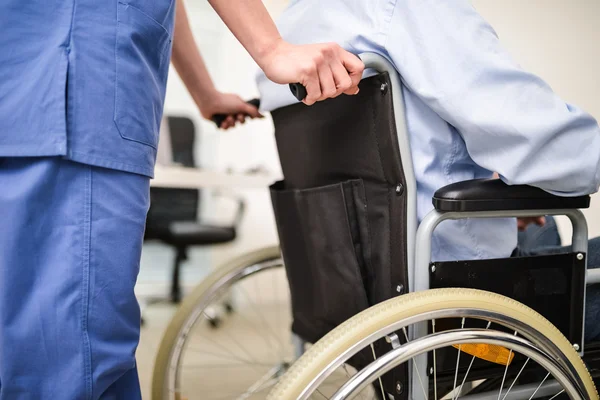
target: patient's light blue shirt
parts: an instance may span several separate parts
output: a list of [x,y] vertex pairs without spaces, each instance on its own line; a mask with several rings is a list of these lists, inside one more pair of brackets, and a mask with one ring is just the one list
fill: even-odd
[[[495,32],[466,0],[295,0],[277,22],[283,37],[293,43],[336,42],[353,53],[375,52],[389,58],[403,78],[407,122],[418,189],[418,216],[420,221],[432,208],[431,196],[439,188],[457,181],[488,177],[496,170],[508,184],[531,184],[558,195],[573,196],[595,192],[600,182],[600,130],[596,121],[582,110],[561,100],[542,79],[523,70],[502,47]],[[435,231],[432,257],[437,260],[507,257],[517,245],[516,225],[513,219],[446,221]],[[263,109],[270,110],[295,102],[286,86],[275,85],[259,74],[258,80]]]
[[176,0],[1,0],[0,8],[0,157],[29,156],[61,156],[78,162],[151,176],[153,172],[170,57]]

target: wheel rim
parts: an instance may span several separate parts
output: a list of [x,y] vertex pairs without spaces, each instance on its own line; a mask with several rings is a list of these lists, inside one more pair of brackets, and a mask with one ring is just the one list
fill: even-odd
[[[167,381],[163,398],[171,400],[214,399],[257,399],[266,397],[268,390],[287,369],[293,358],[290,328],[291,322],[289,292],[282,261],[278,258],[239,268],[223,276],[205,292],[179,332],[170,354]],[[215,323],[215,316],[219,316],[221,324]],[[228,315],[229,306],[233,306],[233,313]]]
[[[472,329],[473,330],[454,330],[434,334],[409,342],[402,346],[396,348],[375,361],[355,375],[347,382],[332,396],[332,400],[352,399],[368,385],[373,383],[378,377],[403,363],[413,359],[426,352],[443,348],[450,345],[471,344],[488,344],[506,347],[512,351],[524,354],[528,357],[527,361],[532,360],[544,366],[563,386],[571,398],[583,398],[581,391],[577,389],[566,372],[561,367],[550,355],[540,350],[528,341],[506,333]],[[498,396],[502,398],[508,397],[514,385],[507,389],[501,388]],[[453,395],[453,399],[460,397],[461,388],[464,382],[460,382],[460,386],[453,388],[453,391],[459,390]],[[532,389],[532,396],[535,396],[535,389]],[[545,383],[541,381],[540,386]]]
[[[492,324],[509,329],[532,346],[540,351],[546,358],[554,363],[562,375],[561,379],[567,379],[580,394],[583,383],[573,367],[567,363],[560,349],[551,341],[527,324],[499,313],[473,308],[454,309],[450,308],[413,316],[391,324],[365,337],[351,346],[331,362],[318,374],[314,378],[297,399],[334,399],[334,394],[326,394],[319,389],[335,371],[339,370],[354,355],[381,339],[400,331],[406,337],[406,341],[410,343],[408,332],[422,330],[424,325],[427,330],[427,323],[449,319],[462,320],[463,324],[468,320],[487,321],[489,328]],[[551,376],[546,376],[539,389],[532,398],[537,398],[548,390]],[[422,377],[418,376],[415,368],[411,367],[413,387],[419,390],[418,386],[424,386]],[[463,381],[456,378],[453,390],[459,389],[455,385],[461,387],[466,381],[469,371],[467,371]],[[436,395],[430,396],[415,393],[416,398],[443,398]],[[506,389],[507,374],[505,371],[501,390]],[[376,380],[374,386],[383,392],[381,381]],[[508,396],[499,395],[496,400],[508,400],[512,397]],[[457,366],[461,354],[466,353],[456,351],[457,355]],[[572,398],[581,398],[576,396],[571,388],[570,394]],[[517,383],[511,390],[522,389]],[[449,398],[463,398],[460,393]],[[383,396],[370,398],[387,398],[387,392]],[[431,386],[436,386],[435,376]],[[423,354],[418,358],[423,362]],[[379,360],[374,356],[374,364]],[[358,379],[350,376],[349,380]],[[511,371],[510,377],[516,371]],[[420,382],[416,386],[414,382]],[[422,339],[424,335],[419,334]],[[435,351],[433,357],[435,360]]]

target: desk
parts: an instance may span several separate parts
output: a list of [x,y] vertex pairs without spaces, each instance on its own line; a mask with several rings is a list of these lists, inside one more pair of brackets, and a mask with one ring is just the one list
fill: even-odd
[[157,164],[155,168],[155,177],[151,182],[152,187],[184,188],[191,189],[216,188],[265,189],[274,182],[277,178],[270,175],[266,175],[258,174],[254,175],[244,174],[233,174],[210,170],[177,166],[166,166]]

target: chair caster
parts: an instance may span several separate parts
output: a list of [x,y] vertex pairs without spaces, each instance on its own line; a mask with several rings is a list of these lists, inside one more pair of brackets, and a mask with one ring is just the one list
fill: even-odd
[[227,314],[232,314],[234,312],[234,308],[232,304],[230,303],[225,303],[224,306],[224,308]]
[[182,297],[182,296],[180,292],[176,292],[171,294],[171,301],[173,304],[177,304],[181,303]]
[[221,318],[217,317],[213,317],[208,319],[209,325],[212,327],[210,328],[216,329],[220,326],[222,322]]

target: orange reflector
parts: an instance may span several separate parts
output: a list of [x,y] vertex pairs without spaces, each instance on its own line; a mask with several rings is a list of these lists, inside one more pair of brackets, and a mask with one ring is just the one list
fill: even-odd
[[470,343],[458,345],[456,344],[451,346],[460,350],[477,358],[503,365],[509,365],[514,357],[514,353],[508,349],[500,346],[487,344],[471,344]]

